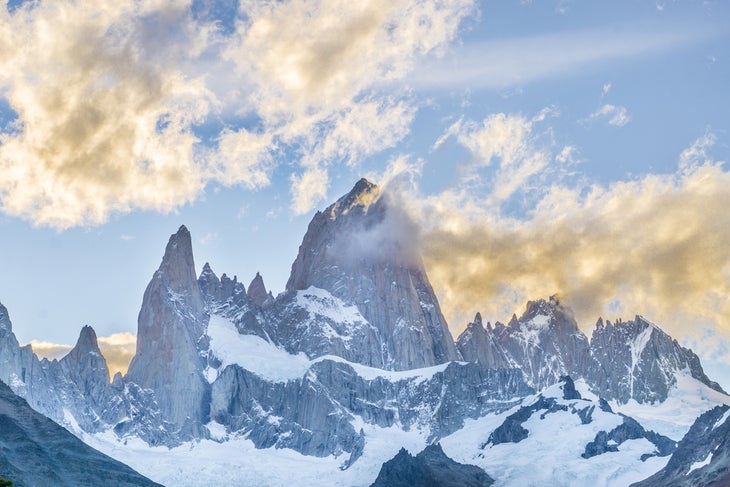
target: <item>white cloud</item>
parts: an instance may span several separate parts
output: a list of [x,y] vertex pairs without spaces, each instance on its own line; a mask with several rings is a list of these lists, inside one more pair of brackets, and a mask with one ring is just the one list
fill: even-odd
[[[468,149],[472,155],[471,160],[457,165],[457,172],[462,186],[470,187],[469,191],[473,191],[473,187],[482,187],[486,184],[488,188],[484,203],[488,206],[497,208],[517,193],[536,195],[535,189],[537,178],[554,171],[558,166],[574,163],[571,154],[574,149],[565,146],[556,157],[542,146],[542,140],[545,134],[536,127],[548,117],[558,116],[557,110],[549,106],[530,119],[524,116],[500,113],[490,115],[480,122],[460,120],[451,125],[433,146],[434,151],[451,137]],[[492,176],[485,178],[483,169],[489,167],[493,169]]]
[[631,117],[625,107],[608,104],[604,104],[589,116],[587,120],[591,121],[601,119],[607,119],[607,124],[619,127],[623,127],[631,121]]
[[[473,10],[473,0],[438,3],[416,0],[353,2],[339,0],[266,2],[240,1],[238,21],[224,33],[211,21],[192,16],[189,0],[138,2],[130,0],[61,0],[26,3],[12,12],[0,8],[0,93],[19,117],[15,125],[0,136],[0,207],[5,213],[59,228],[105,222],[111,214],[141,209],[168,211],[198,197],[211,182],[254,189],[268,184],[282,150],[300,162],[300,174],[292,177],[293,209],[305,213],[325,197],[328,187],[328,168],[334,164],[357,164],[361,159],[396,144],[408,133],[417,107],[407,90],[388,84],[409,74],[416,62],[446,45],[455,38],[460,21]],[[194,135],[198,125],[217,131],[204,144]]]
[[611,83],[607,83],[603,85],[602,90],[601,98],[605,97],[605,95],[607,95],[611,89],[612,88],[612,84]]

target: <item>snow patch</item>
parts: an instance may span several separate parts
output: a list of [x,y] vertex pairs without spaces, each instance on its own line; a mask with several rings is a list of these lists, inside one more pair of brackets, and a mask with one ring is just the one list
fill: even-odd
[[[586,459],[581,457],[588,443],[592,442],[599,431],[610,431],[624,421],[620,415],[602,411],[596,403],[583,400],[565,400],[557,396],[560,389],[554,385],[542,392],[544,397],[555,397],[558,404],[568,406],[567,411],[558,410],[549,414],[535,413],[521,425],[529,432],[528,437],[518,443],[504,443],[481,448],[495,429],[504,422],[505,418],[518,410],[520,405],[500,414],[491,414],[478,419],[467,419],[462,429],[441,440],[445,453],[458,462],[476,465],[483,469],[496,480],[494,486],[553,485],[582,487],[586,485],[605,487],[631,484],[649,477],[665,466],[670,457],[651,457],[642,462],[641,455],[654,453],[656,447],[646,439],[630,440],[622,443],[616,452],[607,453]],[[590,405],[595,405],[590,423],[582,424],[579,415],[574,412]],[[540,396],[532,396],[525,399],[521,406],[533,404]],[[577,380],[575,386],[580,390],[586,386]]]
[[324,317],[337,323],[356,324],[367,323],[367,320],[361,315],[356,306],[352,305],[346,305],[344,302],[327,291],[313,286],[301,291],[297,291],[296,300],[296,304],[300,307],[308,311],[310,315],[310,319],[316,319],[316,315]]
[[691,376],[688,369],[676,372],[676,383],[670,390],[667,398],[664,402],[657,404],[641,404],[632,399],[627,404],[618,404],[615,400],[610,403],[613,410],[631,416],[642,424],[646,429],[651,430],[678,441],[685,435],[691,426],[700,415],[716,406],[725,404],[730,405],[730,396],[724,394],[714,390]]
[[450,364],[455,363],[461,365],[467,364],[463,362],[448,362],[430,367],[400,371],[392,371],[380,369],[350,362],[338,356],[328,355],[312,360],[312,364],[327,360],[346,364],[352,367],[359,376],[366,380],[374,380],[378,378],[383,378],[392,382],[396,382],[406,380],[412,380],[417,384],[429,380],[436,374],[445,370]]
[[[239,333],[234,323],[223,317],[211,314],[207,333],[210,338],[210,349],[214,356],[222,363],[218,370],[223,370],[227,365],[236,364],[265,379],[277,382],[283,382],[303,377],[310,366],[310,361],[305,354],[301,353],[294,355],[255,335],[244,335]],[[206,374],[208,381],[215,380],[217,371],[208,369]]]
[[730,408],[729,410],[725,412],[723,416],[716,422],[712,429],[714,430],[715,429],[721,426],[727,421],[728,417],[730,417]]
[[547,327],[550,323],[551,318],[548,315],[538,314],[526,323],[532,328],[542,328]]
[[713,452],[711,451],[703,461],[695,462],[691,465],[686,475],[688,475],[693,471],[701,468],[707,465],[711,462],[713,456]]
[[217,377],[218,370],[222,370],[228,365],[235,364],[265,379],[280,382],[302,378],[313,364],[326,360],[346,364],[352,367],[359,376],[366,380],[373,380],[379,377],[395,382],[405,380],[413,380],[416,384],[431,379],[436,373],[443,372],[453,361],[425,368],[400,371],[390,371],[366,366],[348,361],[338,356],[328,355],[311,360],[303,353],[294,355],[255,335],[241,335],[233,322],[226,318],[216,315],[211,315],[207,333],[210,338],[210,349],[213,354],[222,364],[218,369],[208,368],[204,373],[211,384]]

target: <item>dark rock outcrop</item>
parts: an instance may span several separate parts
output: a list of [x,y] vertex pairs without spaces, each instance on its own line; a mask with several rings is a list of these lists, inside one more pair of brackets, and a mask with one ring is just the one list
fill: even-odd
[[446,456],[439,444],[431,444],[414,457],[403,448],[393,459],[384,463],[376,480],[371,487],[410,487],[414,486],[427,487],[486,487],[493,484],[494,480],[481,469],[475,466],[458,463]]
[[[647,431],[634,419],[622,414],[623,422],[608,432],[602,431],[598,433],[593,441],[586,445],[585,451],[582,455],[583,458],[588,458],[608,452],[615,452],[619,450],[619,446],[626,441],[644,438],[654,444],[656,448],[655,456],[666,456],[672,454],[676,448],[677,444],[674,440],[651,431]],[[643,456],[642,461],[649,457]]]
[[676,450],[665,467],[650,477],[640,482],[633,484],[632,487],[658,487],[662,486],[691,487],[724,487],[730,485],[730,407],[726,405],[717,407],[704,413],[697,419],[683,439],[678,444]]
[[12,480],[16,487],[50,485],[102,485],[110,487],[133,486],[152,486],[159,485],[144,477],[125,465],[91,448],[62,427],[30,408],[26,401],[13,393],[8,386],[0,381],[0,476]]

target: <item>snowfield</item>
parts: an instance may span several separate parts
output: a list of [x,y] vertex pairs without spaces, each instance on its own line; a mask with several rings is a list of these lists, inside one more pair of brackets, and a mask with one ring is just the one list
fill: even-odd
[[[655,446],[646,439],[630,440],[619,445],[618,452],[607,452],[587,459],[580,456],[599,431],[609,431],[623,422],[621,416],[594,408],[591,423],[583,424],[574,410],[597,403],[598,399],[581,379],[575,385],[583,400],[564,400],[560,383],[542,391],[542,396],[556,399],[558,404],[567,406],[569,410],[534,414],[521,425],[530,432],[527,438],[519,442],[483,446],[493,431],[512,413],[537,401],[539,394],[525,398],[521,405],[505,412],[467,421],[462,429],[440,440],[445,453],[458,462],[480,466],[496,480],[495,486],[540,486],[544,485],[608,487],[625,486],[648,477],[665,466],[670,457],[652,457],[641,462],[641,455],[655,453]],[[356,415],[353,424],[365,432],[366,444],[362,457],[346,470],[341,469],[348,455],[321,457],[306,456],[289,449],[258,449],[244,436],[228,434],[224,426],[214,422],[207,424],[213,439],[187,443],[175,448],[151,447],[138,439],[119,440],[111,431],[93,435],[76,432],[85,442],[162,484],[182,486],[289,486],[294,478],[299,486],[368,486],[375,480],[383,462],[390,460],[402,446],[415,455],[427,445],[428,431],[415,429],[404,431],[397,427],[383,428],[369,425]],[[625,404],[621,412],[633,411],[647,431],[654,425],[664,426],[662,433],[678,440],[685,428],[682,424],[693,422],[697,414],[729,398],[686,376],[681,378],[666,403],[658,405]],[[273,351],[265,348],[272,345],[257,337],[248,337],[240,343],[227,342],[226,347],[248,355],[258,373],[267,374],[275,380],[293,376],[315,361],[307,361],[277,349]],[[444,366],[405,372],[390,372],[352,364],[365,377],[385,376],[395,379],[425,377]],[[218,318],[210,321],[216,337],[223,338],[229,324]],[[263,357],[252,352],[269,352],[265,367],[253,359]],[[671,428],[670,420],[680,422]]]

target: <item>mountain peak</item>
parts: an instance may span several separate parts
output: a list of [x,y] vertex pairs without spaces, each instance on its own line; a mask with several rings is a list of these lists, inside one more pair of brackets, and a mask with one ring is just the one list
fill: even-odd
[[81,352],[95,351],[99,351],[98,345],[97,336],[93,328],[88,325],[82,327],[78,340],[74,348],[78,348]]
[[259,272],[257,272],[256,275],[249,285],[247,293],[247,297],[253,301],[257,306],[262,306],[269,296],[265,287],[263,279]]
[[362,177],[347,194],[343,196],[327,209],[327,212],[333,220],[336,216],[347,214],[354,208],[360,208],[365,211],[373,203],[378,200],[380,193],[380,189],[377,185]]
[[8,332],[12,331],[12,326],[8,311],[2,303],[0,303],[0,332],[6,331]]

